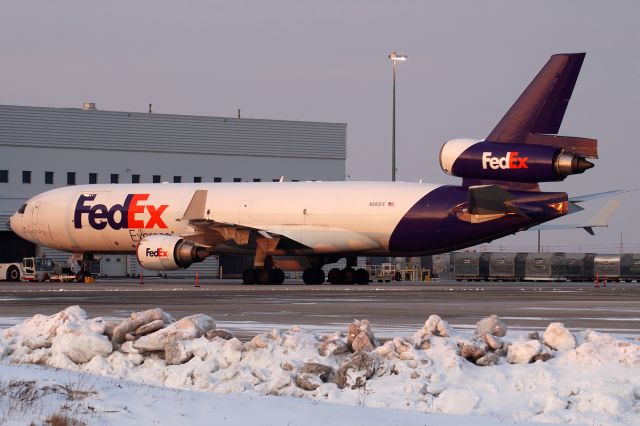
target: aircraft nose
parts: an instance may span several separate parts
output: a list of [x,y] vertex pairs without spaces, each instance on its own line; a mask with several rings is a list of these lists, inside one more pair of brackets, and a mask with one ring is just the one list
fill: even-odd
[[21,225],[20,227],[22,220],[22,215],[16,212],[9,219],[9,228],[16,234],[22,237],[23,237],[22,232]]

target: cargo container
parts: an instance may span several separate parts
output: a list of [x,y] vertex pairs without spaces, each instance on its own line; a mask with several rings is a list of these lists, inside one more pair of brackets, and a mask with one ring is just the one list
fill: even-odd
[[564,272],[565,260],[565,253],[528,253],[526,259],[524,280],[537,281],[561,281],[565,280]]
[[618,254],[597,254],[594,258],[594,268],[595,276],[601,281],[620,281],[621,263],[621,256]]
[[464,252],[457,252],[452,253],[453,273],[455,279],[459,281],[464,280],[487,280],[489,276],[489,263],[490,253]]
[[527,253],[501,253],[491,253],[489,260],[489,280],[496,281],[519,281],[523,279],[525,272],[525,265]]
[[[587,277],[587,269],[585,263],[587,257],[587,253],[565,253],[565,264],[564,275],[567,281],[578,281],[591,280],[591,276]],[[590,268],[592,272],[593,268]]]
[[635,281],[640,281],[640,254],[636,253],[626,253],[621,256],[620,269],[620,279],[628,282]]

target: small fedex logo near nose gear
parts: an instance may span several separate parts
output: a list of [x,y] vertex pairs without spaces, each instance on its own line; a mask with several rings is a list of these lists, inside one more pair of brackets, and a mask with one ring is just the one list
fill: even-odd
[[[94,229],[101,230],[108,226],[115,230],[133,228],[138,228],[147,229],[156,227],[163,229],[168,228],[162,218],[162,213],[167,209],[168,205],[163,205],[157,206],[143,203],[149,198],[149,194],[128,194],[123,204],[116,204],[110,207],[103,204],[96,204],[92,206],[87,204],[95,199],[97,194],[84,194],[79,197],[75,207],[74,218],[74,226],[77,230],[82,228],[82,221],[83,215],[87,215],[88,224]],[[150,217],[146,222],[141,217],[146,211]]]
[[482,163],[483,169],[487,169],[489,167],[492,169],[517,169],[528,168],[527,162],[529,157],[519,157],[518,155],[519,153],[514,151],[510,151],[503,157],[496,157],[492,156],[492,152],[483,152],[482,157]]
[[155,250],[153,250],[149,248],[146,248],[146,252],[145,253],[147,257],[168,257],[168,251],[159,247]]

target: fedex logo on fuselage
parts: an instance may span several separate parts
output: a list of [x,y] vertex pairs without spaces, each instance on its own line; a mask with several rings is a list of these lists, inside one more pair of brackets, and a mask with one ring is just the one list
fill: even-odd
[[[83,216],[87,215],[88,224],[94,229],[101,230],[108,226],[115,230],[131,228],[138,228],[147,229],[156,227],[163,229],[168,227],[162,219],[162,213],[167,209],[168,205],[162,205],[158,206],[142,203],[149,198],[149,194],[128,194],[122,204],[116,204],[110,207],[103,204],[99,204],[91,205],[86,203],[95,200],[97,194],[84,194],[79,197],[75,207],[74,218],[74,227],[81,230]],[[149,218],[146,222],[140,217],[147,211]]]
[[487,169],[489,167],[492,169],[517,169],[528,168],[527,162],[529,157],[518,157],[519,152],[514,152],[508,151],[505,157],[493,157],[491,152],[483,152],[482,157],[482,165],[483,169]]

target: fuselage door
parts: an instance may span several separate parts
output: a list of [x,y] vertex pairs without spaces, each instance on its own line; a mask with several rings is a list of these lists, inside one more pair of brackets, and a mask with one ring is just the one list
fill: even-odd
[[32,218],[32,223],[33,225],[37,225],[38,223],[38,218],[40,207],[41,202],[39,201],[38,201],[34,203],[31,208]]
[[238,222],[240,224],[246,224],[250,223],[251,211],[251,200],[242,200],[239,207]]

